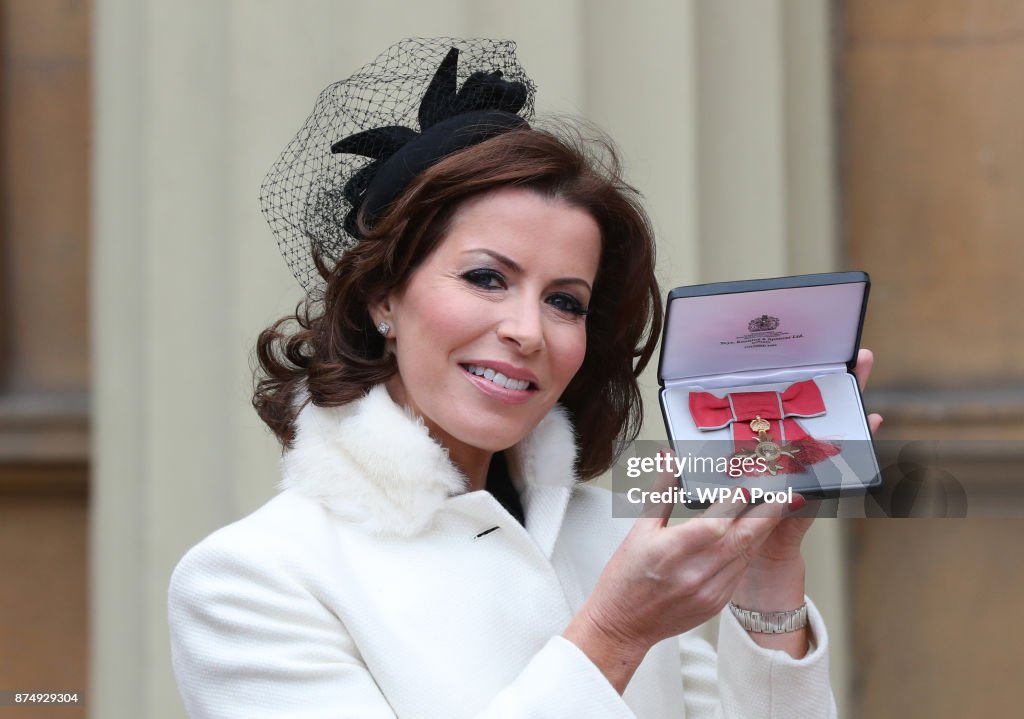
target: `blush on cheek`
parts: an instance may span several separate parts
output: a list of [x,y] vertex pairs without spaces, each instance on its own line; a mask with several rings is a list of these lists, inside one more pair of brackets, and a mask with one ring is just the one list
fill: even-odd
[[479,311],[474,312],[463,306],[454,303],[450,303],[431,312],[430,321],[425,333],[439,340],[443,339],[454,345],[460,344],[460,340],[467,340],[479,333],[474,326],[479,324],[482,317]]
[[559,369],[563,369],[568,376],[564,380],[567,385],[580,369],[586,356],[586,336],[585,331],[573,337],[566,343],[564,353],[560,359],[559,364]]

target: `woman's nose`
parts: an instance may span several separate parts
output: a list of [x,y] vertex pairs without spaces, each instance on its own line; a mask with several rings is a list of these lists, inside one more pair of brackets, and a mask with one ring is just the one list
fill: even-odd
[[543,348],[545,344],[541,308],[534,303],[526,302],[522,303],[509,303],[506,308],[507,312],[499,323],[497,330],[498,336],[502,341],[516,345],[519,352],[523,354],[531,354]]

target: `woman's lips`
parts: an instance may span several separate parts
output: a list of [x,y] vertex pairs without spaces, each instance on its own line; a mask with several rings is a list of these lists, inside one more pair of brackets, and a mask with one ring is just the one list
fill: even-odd
[[532,388],[536,389],[536,386],[532,384],[530,380],[521,377],[509,376],[493,368],[475,364],[461,364],[462,368],[474,375],[490,381],[500,387],[516,390],[526,390]]
[[489,379],[499,372],[507,378],[509,378],[530,383],[534,389],[538,388],[539,382],[536,376],[526,368],[518,367],[508,363],[493,359],[471,359],[460,363],[465,369],[474,368],[480,370],[490,370],[489,376],[485,377]]
[[526,389],[512,389],[501,386],[483,377],[470,372],[464,365],[459,365],[465,377],[487,396],[507,404],[521,404],[528,401],[536,390],[532,385]]

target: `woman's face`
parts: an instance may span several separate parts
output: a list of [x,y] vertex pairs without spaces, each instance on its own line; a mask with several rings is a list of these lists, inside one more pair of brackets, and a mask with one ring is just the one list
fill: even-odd
[[586,351],[586,316],[601,251],[599,226],[586,211],[527,189],[508,187],[466,201],[454,214],[448,233],[402,288],[371,309],[374,322],[389,321],[399,372],[387,385],[393,399],[418,413],[432,433],[454,455],[471,450],[498,451],[514,445],[533,429],[553,406],[581,365]]

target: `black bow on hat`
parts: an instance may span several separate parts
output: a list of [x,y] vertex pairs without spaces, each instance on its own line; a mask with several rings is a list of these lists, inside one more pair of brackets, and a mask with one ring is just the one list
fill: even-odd
[[461,149],[477,144],[506,131],[529,126],[527,121],[518,114],[528,100],[529,90],[522,82],[504,80],[501,70],[473,72],[457,91],[458,48],[452,47],[436,71],[420,103],[418,114],[420,132],[401,126],[380,127],[362,131],[339,140],[331,146],[331,152],[356,154],[373,160],[352,175],[343,188],[343,197],[352,205],[344,221],[344,230],[354,237],[359,237],[356,218],[360,210],[370,225],[417,175],[443,158]]

